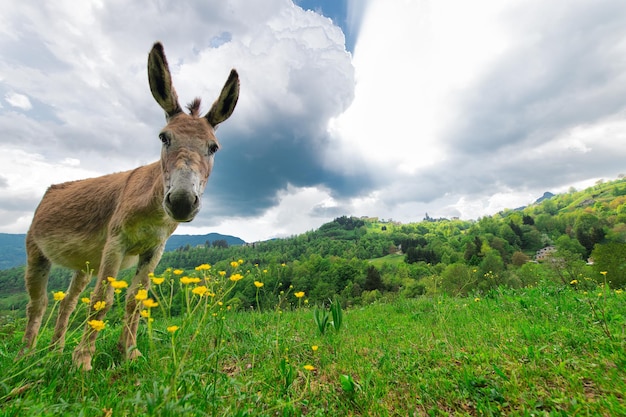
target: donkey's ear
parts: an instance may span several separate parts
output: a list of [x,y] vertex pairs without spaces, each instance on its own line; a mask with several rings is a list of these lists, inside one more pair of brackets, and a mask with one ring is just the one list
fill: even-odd
[[205,117],[212,126],[214,127],[226,120],[232,115],[238,100],[239,94],[239,86],[240,86],[238,74],[236,70],[232,69],[228,78],[217,100],[213,104],[211,108]]
[[177,94],[172,84],[171,76],[167,61],[162,44],[158,42],[153,45],[148,58],[148,73],[150,88],[153,96],[157,102],[164,110],[168,119],[183,111],[179,104]]

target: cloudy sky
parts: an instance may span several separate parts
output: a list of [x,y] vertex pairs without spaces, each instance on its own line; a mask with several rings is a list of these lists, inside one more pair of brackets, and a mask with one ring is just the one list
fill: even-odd
[[0,232],[25,233],[39,200],[50,184],[126,170],[158,160],[160,149],[158,133],[164,123],[163,113],[150,94],[146,71],[147,54],[156,39],[163,42],[182,104],[202,96],[205,110],[216,97],[231,68],[238,68],[242,94],[233,116],[217,131],[221,146],[204,198],[202,212],[192,223],[179,227],[177,233],[225,233],[253,241],[296,234],[314,229],[340,215],[373,216],[405,222],[419,221],[425,216],[473,219],[530,203],[546,191],[563,192],[572,186],[580,189],[602,179],[613,180],[626,171],[626,3],[622,0],[507,0],[296,0],[100,1],[47,0],[4,4],[0,23]]

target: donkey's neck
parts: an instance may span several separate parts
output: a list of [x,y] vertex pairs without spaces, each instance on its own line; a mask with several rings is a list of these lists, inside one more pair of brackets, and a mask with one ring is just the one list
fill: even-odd
[[148,213],[152,219],[161,218],[165,219],[168,218],[163,207],[164,192],[163,175],[160,161],[155,162],[138,168],[129,172],[129,175],[126,181],[125,197],[132,207],[129,207],[129,211],[141,212],[141,216],[146,216]]

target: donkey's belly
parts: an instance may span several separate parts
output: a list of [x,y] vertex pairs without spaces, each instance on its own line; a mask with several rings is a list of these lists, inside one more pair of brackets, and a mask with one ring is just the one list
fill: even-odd
[[[104,242],[96,240],[74,242],[68,239],[49,238],[37,241],[38,245],[48,259],[53,263],[74,270],[86,270],[88,262],[89,268],[97,272],[100,268],[104,246]],[[122,258],[120,269],[125,269],[137,264],[138,259],[138,255],[127,255]]]

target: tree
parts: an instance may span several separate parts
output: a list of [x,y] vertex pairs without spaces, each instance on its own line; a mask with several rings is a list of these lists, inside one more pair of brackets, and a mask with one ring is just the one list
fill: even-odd
[[578,241],[587,249],[586,255],[588,256],[591,252],[595,244],[601,242],[605,235],[605,234],[600,221],[596,216],[588,213],[583,213],[579,215],[574,224],[574,232]]
[[578,240],[570,238],[568,234],[561,235],[556,241],[556,248],[562,250],[566,250],[575,254],[579,254],[582,258],[586,253],[586,249],[580,244]]
[[536,251],[544,246],[541,233],[532,226],[524,225],[522,228],[523,232],[522,241],[522,248],[526,250],[531,250]]
[[364,290],[369,291],[378,290],[382,290],[384,286],[382,280],[381,276],[377,268],[372,265],[368,267],[366,279],[364,285]]
[[461,263],[453,264],[447,266],[441,275],[441,290],[451,296],[464,296],[476,288],[476,274],[471,272],[470,267]]
[[612,288],[620,288],[626,286],[626,244],[614,242],[596,245],[591,255],[594,261],[594,268],[598,273],[602,273],[606,272],[606,278]]
[[229,247],[228,242],[224,239],[217,239],[219,240],[215,240],[212,242],[212,246],[215,248],[220,248],[225,249]]
[[571,251],[564,249],[559,249],[548,258],[546,263],[563,284],[569,285],[574,280],[578,280],[583,274],[585,262],[581,260],[580,254],[571,252]]
[[516,266],[521,266],[523,265],[531,259],[527,256],[527,255],[520,251],[515,251],[517,252],[514,252],[511,259],[511,263]]

